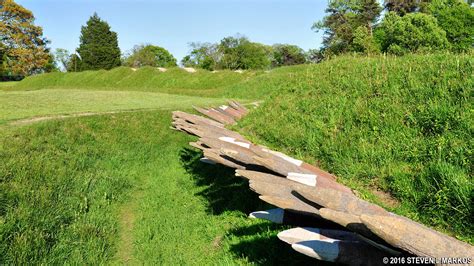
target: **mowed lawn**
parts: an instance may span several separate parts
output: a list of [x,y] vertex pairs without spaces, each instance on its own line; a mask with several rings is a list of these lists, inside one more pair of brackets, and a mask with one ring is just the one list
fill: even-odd
[[[293,252],[290,247],[277,240],[276,235],[283,226],[247,219],[248,212],[271,207],[259,201],[244,181],[234,176],[233,170],[218,166],[205,165],[199,162],[200,152],[190,149],[188,144],[194,138],[170,129],[172,109],[189,110],[192,105],[208,105],[221,103],[223,99],[216,99],[137,92],[39,90],[41,91],[1,92],[1,112],[3,124],[0,140],[0,264],[118,264],[242,264],[283,263],[306,264],[315,262]],[[154,108],[149,110],[52,120],[11,127],[8,121],[56,114]]]
[[193,105],[203,106],[222,103],[223,99],[197,97],[193,96],[187,96],[150,92],[128,91],[104,91],[82,90],[66,89],[68,90],[56,89],[50,89],[46,90],[24,91],[0,91],[0,124],[15,120],[35,117],[64,114],[69,114],[89,112],[105,112],[144,109],[174,109]]

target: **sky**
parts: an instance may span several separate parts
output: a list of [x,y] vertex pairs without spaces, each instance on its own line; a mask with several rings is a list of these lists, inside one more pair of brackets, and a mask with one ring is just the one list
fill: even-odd
[[253,41],[267,44],[284,43],[295,44],[306,50],[320,47],[322,34],[314,32],[311,27],[314,22],[323,18],[327,0],[192,0],[40,0],[17,0],[17,2],[33,12],[36,18],[35,24],[43,27],[44,34],[51,42],[50,47],[54,49],[59,48],[64,48],[72,52],[78,47],[81,27],[95,11],[104,20],[108,22],[112,30],[118,33],[119,45],[123,53],[130,50],[134,45],[148,43],[164,47],[168,50],[179,60],[190,52],[189,42],[218,42],[224,37],[234,35],[238,33],[248,37]]

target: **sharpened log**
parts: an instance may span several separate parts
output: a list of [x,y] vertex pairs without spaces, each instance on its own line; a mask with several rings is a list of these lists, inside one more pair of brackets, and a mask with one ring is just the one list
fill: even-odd
[[264,182],[272,184],[276,184],[286,186],[293,189],[302,187],[306,185],[304,185],[291,180],[289,180],[284,177],[266,173],[256,171],[242,170],[236,170],[236,174],[245,178],[249,180]]
[[208,158],[204,157],[200,159],[201,162],[212,165],[215,165],[216,163]]
[[335,240],[358,241],[362,241],[357,234],[348,231],[329,229],[324,228],[304,227],[300,227],[287,230],[281,232],[277,235],[280,240],[289,244],[293,244],[301,241],[310,240]]
[[232,112],[232,108],[218,107],[216,108],[208,108],[216,111],[226,116],[227,116],[235,121],[236,121],[240,118],[237,116],[237,112]]
[[263,201],[280,208],[292,211],[307,213],[308,215],[312,215],[319,216],[319,212],[318,209],[317,209],[312,206],[298,200],[296,197],[292,196],[282,197],[266,195],[262,195],[258,197]]
[[203,144],[216,150],[225,148],[229,149],[233,149],[239,151],[245,152],[245,150],[248,150],[248,152],[252,152],[246,148],[251,145],[247,142],[246,142],[239,140],[234,139],[236,138],[223,137],[213,138],[203,137],[199,139]]
[[208,111],[217,113],[227,118],[231,121],[235,121],[232,123],[235,123],[236,119],[235,117],[219,108],[207,108]]
[[313,165],[303,162],[301,166],[302,167],[312,172],[321,177],[327,178],[327,179],[336,181],[337,179],[337,177]]
[[209,159],[219,164],[221,164],[228,167],[238,169],[246,169],[245,166],[241,165],[226,159],[222,157],[212,149],[210,149],[204,151],[204,156]]
[[335,222],[347,228],[352,231],[362,234],[362,235],[375,236],[365,225],[363,225],[358,215],[350,214],[345,212],[337,211],[327,208],[322,208],[318,210],[320,211],[320,215],[324,218]]
[[348,241],[342,240],[343,241],[325,240],[309,240],[307,241],[302,241],[291,245],[294,250],[308,256],[319,260],[333,262],[339,264],[372,266],[373,265],[383,265],[383,259],[390,255],[368,244],[363,242]]
[[279,233],[277,238],[291,245],[297,251],[308,256],[321,260],[354,265],[378,265],[383,264],[383,258],[392,255],[384,251],[376,248],[365,242],[356,234],[347,231],[318,228],[293,228]]
[[334,181],[334,179],[330,179],[325,177],[316,175],[315,173],[300,166],[298,166],[298,163],[293,163],[288,160],[286,160],[275,155],[273,155],[273,158],[264,158],[260,157],[254,158],[258,163],[275,172],[285,176],[289,179],[306,185],[315,187],[316,186],[325,188],[329,188],[340,191],[345,193],[352,194],[352,191],[347,187]]
[[265,147],[263,147],[259,146],[254,152],[258,155],[263,158],[276,159],[275,157],[282,159],[304,169],[309,171],[309,173],[312,173],[317,175],[320,177],[335,181],[337,178],[333,175],[329,173],[324,171],[317,167],[306,163],[300,160],[291,157],[283,153],[271,150]]
[[235,101],[231,101],[233,100],[229,101],[228,100],[229,105],[235,109],[241,111],[243,114],[244,115],[248,114],[248,109],[246,108],[242,105]]
[[218,107],[218,110],[231,116],[236,120],[237,120],[241,119],[244,115],[243,113],[229,106],[225,105],[222,105]]
[[208,110],[201,108],[193,106],[194,109],[202,114],[203,114],[214,120],[219,122],[225,125],[234,124],[235,122],[235,120],[229,117],[224,115],[217,111],[213,110]]
[[178,127],[181,128],[187,132],[191,132],[192,134],[201,138],[205,138],[216,139],[222,137],[226,137],[223,132],[205,131],[206,130],[197,129],[196,127],[180,126]]
[[207,137],[211,135],[214,136],[219,136],[217,135],[231,137],[242,140],[246,139],[241,135],[233,131],[229,130],[228,129],[210,125],[195,124],[189,123],[186,121],[181,119],[177,119],[172,122],[172,125],[176,127],[180,127],[193,128],[203,132],[203,136],[201,137]]
[[249,181],[249,186],[251,190],[261,195],[278,197],[285,198],[289,198],[291,199],[296,198],[291,194],[292,190],[291,187],[288,187],[284,185],[277,184],[258,181],[252,180]]
[[172,115],[173,119],[178,119],[177,118],[185,120],[194,124],[198,124],[211,125],[223,128],[224,124],[204,117],[179,111],[174,111]]
[[243,117],[247,115],[247,114],[248,113],[243,110],[239,108],[235,108],[229,104],[228,108],[230,108],[235,112],[239,113],[241,117]]
[[197,141],[198,142],[189,142],[189,145],[195,148],[199,149],[203,151],[209,149],[208,147],[203,146],[201,142]]
[[175,128],[180,131],[182,131],[190,135],[196,136],[201,137],[199,136],[205,135],[204,132],[201,131],[193,127],[184,126],[180,125],[175,125]]
[[377,205],[368,202],[360,199],[353,195],[339,191],[331,189],[319,188],[314,189],[303,188],[301,189],[297,189],[296,192],[303,197],[308,200],[315,203],[320,206],[335,210],[357,215],[365,214],[369,214],[388,215],[389,213],[385,210]]
[[344,229],[341,226],[330,221],[328,221],[312,213],[302,212],[277,208],[264,211],[258,211],[250,213],[249,218],[262,219],[275,223],[289,225],[307,227],[315,227],[315,226],[334,229]]
[[401,255],[401,252],[392,248],[389,248],[390,244],[372,232],[367,226],[363,224],[358,215],[349,214],[344,212],[336,211],[327,208],[323,208],[319,210],[321,217],[334,222],[354,232],[359,234],[367,242],[372,245],[389,253],[394,256],[398,256]]
[[394,215],[387,216],[373,215],[361,215],[360,220],[374,233],[392,245],[416,255],[424,257],[441,258],[455,257],[462,258],[469,257],[474,258],[474,247],[470,245],[436,231],[406,218]]
[[237,161],[239,161],[245,164],[252,165],[260,165],[253,159],[254,155],[252,152],[247,149],[243,148],[235,148],[235,147],[231,149],[226,148],[222,148],[219,150],[221,155],[224,155],[233,159]]

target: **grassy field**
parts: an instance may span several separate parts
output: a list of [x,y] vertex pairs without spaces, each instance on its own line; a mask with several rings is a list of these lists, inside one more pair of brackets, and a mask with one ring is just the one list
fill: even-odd
[[58,89],[53,89],[49,90],[19,91],[0,91],[0,124],[15,120],[50,115],[92,112],[105,112],[144,109],[174,109],[193,105],[203,106],[222,103],[222,99],[186,96],[158,93],[131,91],[106,91],[90,90]]
[[262,205],[244,182],[233,175],[233,171],[222,167],[202,165],[198,160],[201,154],[187,148],[191,137],[170,130],[171,117],[169,111],[143,111],[134,113],[126,113],[43,122],[21,127],[5,129],[0,144],[0,259],[3,264],[57,264],[61,263],[84,264],[126,263],[135,264],[215,264],[284,263],[291,259],[296,259],[295,263],[310,263],[309,259],[294,254],[289,247],[277,240],[276,234],[282,227],[259,221],[248,220],[247,214]]
[[[172,109],[189,110],[192,105],[220,104],[224,97],[265,101],[236,127],[254,141],[317,164],[339,176],[341,181],[358,190],[361,196],[473,244],[473,122],[474,60],[472,56],[434,55],[396,58],[341,57],[317,65],[280,68],[267,73],[259,72],[236,73],[199,71],[193,74],[174,69],[164,73],[150,68],[135,71],[124,68],[107,71],[63,74],[56,73],[32,77],[20,82],[0,86],[0,264],[55,264],[67,262],[73,264],[290,264],[314,263],[277,240],[275,234],[283,227],[245,218],[250,211],[267,208],[230,169],[198,163],[200,154],[188,148],[192,138],[169,129]],[[10,124],[21,119],[54,115],[134,110],[136,111],[32,123],[21,126]]]

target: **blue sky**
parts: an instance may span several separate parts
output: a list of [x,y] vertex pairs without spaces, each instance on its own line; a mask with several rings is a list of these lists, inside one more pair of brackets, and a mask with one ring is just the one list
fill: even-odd
[[189,42],[217,42],[224,37],[238,33],[245,35],[254,41],[267,44],[282,43],[289,43],[298,45],[306,50],[310,48],[318,48],[321,43],[321,33],[316,33],[310,29],[314,21],[319,20],[324,16],[324,10],[327,4],[325,0],[184,0],[43,0],[17,0],[16,2],[33,11],[36,18],[36,24],[43,27],[45,36],[52,41],[51,48],[65,48],[72,52],[78,47],[81,25],[85,24],[89,17],[95,12],[110,24],[112,30],[118,33],[119,43],[122,52],[129,50],[136,44],[149,43],[165,47],[179,60],[189,52]]

